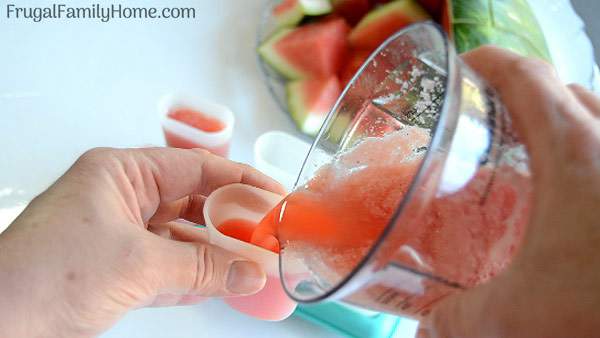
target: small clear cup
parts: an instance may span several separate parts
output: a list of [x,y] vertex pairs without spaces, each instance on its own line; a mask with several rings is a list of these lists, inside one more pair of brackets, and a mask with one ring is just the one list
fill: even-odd
[[[370,152],[356,156],[348,164],[348,154],[365,142],[405,132],[411,128],[417,128],[426,134],[426,141],[404,144],[412,154],[420,159],[415,171],[408,181],[406,192],[391,203],[395,206],[384,224],[364,224],[364,227],[378,226],[380,230],[365,247],[355,248],[352,259],[343,258],[344,253],[300,237],[279,235],[281,278],[288,296],[299,302],[308,303],[326,300],[340,300],[369,309],[397,314],[419,319],[428,314],[435,303],[458,290],[472,287],[484,282],[504,269],[518,249],[529,213],[530,182],[527,153],[513,134],[510,120],[494,92],[459,58],[443,30],[435,23],[420,23],[409,27],[393,35],[371,55],[344,91],[327,118],[305,161],[293,193],[304,190],[325,166],[339,165],[354,166],[347,170],[361,170],[379,156],[378,161],[392,161],[394,153],[375,148]],[[355,190],[365,202],[382,198],[364,192],[381,177],[374,176]],[[339,234],[357,237],[361,234]],[[398,175],[387,172],[390,178]],[[336,201],[322,201],[326,205]]]

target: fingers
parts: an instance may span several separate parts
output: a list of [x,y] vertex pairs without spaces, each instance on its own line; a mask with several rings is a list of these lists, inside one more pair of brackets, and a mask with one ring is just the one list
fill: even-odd
[[202,193],[207,196],[213,191],[222,186],[233,183],[242,183],[251,185],[280,194],[285,194],[285,189],[278,183],[274,180],[248,165],[229,161],[220,157],[214,156],[211,160],[206,162],[203,170],[203,174],[205,179]]
[[564,131],[586,122],[585,114],[572,96],[558,78],[553,68],[548,64],[539,60],[521,57],[511,52],[494,47],[484,47],[463,55],[464,61],[488,82],[498,93],[502,101],[511,115],[515,129],[529,150],[534,173],[537,167],[542,167],[542,158],[549,156],[548,149],[552,149],[554,145],[562,143],[568,134]]
[[266,281],[266,275],[258,264],[225,250],[206,243],[174,241],[156,237],[146,239],[152,242],[149,246],[151,250],[151,262],[144,278],[151,281],[154,293],[160,295],[182,295],[212,297],[237,296],[254,294],[262,289]]
[[[136,189],[137,198],[144,221],[148,220],[155,212],[160,204],[170,203],[190,195],[200,195],[207,196],[213,191],[225,185],[236,183],[242,183],[278,193],[285,193],[283,187],[275,181],[257,170],[247,165],[233,162],[205,151],[197,149],[153,148],[129,150],[132,155],[134,169],[127,170],[130,176],[141,176],[139,185]],[[199,206],[197,202],[193,207]]]
[[282,188],[277,182],[253,168],[247,165],[230,161],[201,150],[190,150],[167,148],[150,148],[141,150],[154,165],[155,178],[162,196],[169,202],[191,194],[200,194],[206,196],[219,187],[234,183],[243,183],[274,192],[281,192]]
[[190,305],[197,304],[206,300],[208,298],[203,296],[189,295],[162,294],[157,296],[156,296],[154,300],[147,306],[154,307],[160,307],[177,306]]
[[568,87],[575,97],[588,109],[592,116],[597,117],[595,118],[600,118],[600,97],[591,92],[580,85],[576,84],[570,84]]
[[164,203],[160,205],[155,213],[148,222],[151,224],[156,224],[168,222],[177,219],[183,219],[198,224],[204,224],[203,208],[206,197],[199,195],[191,195],[169,203]]
[[422,337],[433,338],[468,338],[473,337],[482,338],[487,337],[494,332],[488,324],[486,319],[494,316],[494,311],[493,304],[490,303],[491,298],[489,285],[476,288],[453,295],[446,299],[438,306],[434,310],[421,324],[419,332]]
[[184,242],[207,242],[207,232],[205,228],[200,228],[184,224],[173,222],[167,222],[169,223],[155,224],[151,224],[148,226],[148,230],[157,235],[163,238]]

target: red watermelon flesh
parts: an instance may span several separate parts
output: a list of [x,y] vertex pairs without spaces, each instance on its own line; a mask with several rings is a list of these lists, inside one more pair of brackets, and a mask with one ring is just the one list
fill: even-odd
[[371,7],[375,7],[382,4],[388,3],[391,0],[368,0],[371,6]]
[[[277,41],[272,47],[273,51],[281,61],[282,59],[286,65],[277,69],[283,74],[292,79],[319,77],[327,77],[336,74],[339,70],[346,56],[348,45],[346,36],[349,30],[349,28],[344,19],[335,19],[324,22],[320,22],[304,25],[292,30]],[[291,71],[284,69],[288,67]]]
[[429,14],[437,20],[441,15],[443,8],[445,5],[445,0],[418,0],[425,10],[427,10]]
[[453,37],[453,32],[451,28],[450,19],[450,17],[449,4],[445,4],[442,9],[441,16],[441,24],[445,31],[446,31],[452,40]]
[[291,116],[301,131],[309,135],[313,136],[317,134],[327,115],[337,100],[341,92],[340,82],[336,76],[332,76],[327,78],[319,78],[291,81],[286,85],[288,104]]
[[358,23],[363,16],[369,11],[370,7],[369,0],[332,0],[333,13],[337,14],[346,19],[349,24],[353,26]]
[[375,9],[365,16],[352,31],[348,38],[352,47],[360,49],[374,50],[390,36],[399,30],[412,23],[427,20],[430,18],[426,11],[418,4],[413,0],[396,0]]
[[[332,13],[322,16],[318,17],[318,18],[316,21],[316,22],[321,23],[338,20],[344,20],[348,27],[348,23],[346,19],[342,16],[337,13]],[[350,28],[348,28],[348,30],[349,32]]]
[[350,53],[345,64],[340,72],[340,83],[345,87],[369,56],[371,51],[365,50],[355,50]]

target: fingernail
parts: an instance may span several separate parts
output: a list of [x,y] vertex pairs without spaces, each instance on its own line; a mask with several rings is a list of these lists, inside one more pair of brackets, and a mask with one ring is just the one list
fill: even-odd
[[258,264],[250,261],[238,260],[240,261],[234,261],[231,265],[228,274],[226,287],[229,292],[240,295],[248,295],[253,294],[259,291],[263,288],[266,281],[266,275]]

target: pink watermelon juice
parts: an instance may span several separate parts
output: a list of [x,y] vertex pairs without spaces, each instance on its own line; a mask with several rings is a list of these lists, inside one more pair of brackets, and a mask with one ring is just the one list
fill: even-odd
[[[291,301],[287,296],[284,290],[278,274],[272,275],[268,274],[265,285],[262,290],[253,295],[240,297],[227,297],[223,299],[229,306],[241,312],[263,320],[280,320],[287,317],[295,308],[295,302]],[[243,219],[231,219],[223,222],[217,226],[218,230],[225,235],[249,243],[257,224],[254,222]],[[275,241],[270,243],[266,242],[257,244],[265,249],[278,253],[279,251],[279,242]]]
[[[218,133],[224,130],[226,126],[224,122],[216,118],[197,110],[185,107],[179,107],[168,112],[167,117],[182,123],[199,131],[208,134]],[[176,148],[188,149],[197,148],[202,148],[210,151],[215,154],[225,157],[229,150],[229,143],[225,143],[217,146],[202,144],[189,137],[174,132],[170,130],[164,129],[165,138],[168,146]]]
[[[388,224],[410,186],[424,155],[413,150],[428,145],[429,138],[425,131],[415,128],[405,128],[380,138],[368,138],[330,164],[323,166],[306,185],[292,193],[267,215],[252,234],[251,242],[259,245],[279,239],[285,251],[286,243],[305,243],[307,252],[314,252],[316,273],[336,274],[338,282],[356,267]],[[389,260],[399,265],[437,276],[465,287],[471,287],[484,282],[505,268],[514,254],[522,235],[528,214],[528,179],[518,174],[508,166],[493,171],[483,168],[459,191],[433,199],[411,224],[398,224],[387,240],[389,245],[382,247]],[[391,311],[417,317],[427,314],[431,305],[455,290],[435,283],[428,286],[418,295],[393,290],[399,308]],[[389,293],[382,285],[371,285],[376,294],[378,286]],[[386,309],[375,304],[378,300],[374,299],[373,308]]]
[[168,113],[168,117],[176,120],[186,124],[192,127],[205,132],[219,132],[225,128],[225,124],[218,119],[207,115],[199,111],[189,108],[178,108],[173,110]]
[[218,230],[225,235],[248,243],[255,244],[255,245],[274,252],[275,253],[279,253],[279,242],[275,240],[256,242],[252,242],[252,237],[258,224],[244,219],[232,219],[223,222],[218,226]]

